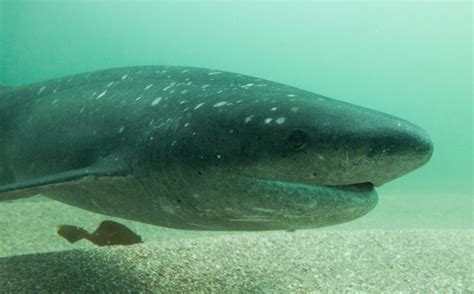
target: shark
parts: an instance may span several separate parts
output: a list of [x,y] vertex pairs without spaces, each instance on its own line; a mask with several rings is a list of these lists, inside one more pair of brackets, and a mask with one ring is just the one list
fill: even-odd
[[0,202],[35,196],[39,194],[93,212],[171,228],[194,230],[237,230],[242,231],[307,229],[333,225],[353,220],[366,214],[376,206],[378,199],[376,188],[415,170],[428,162],[433,152],[433,143],[426,131],[414,124],[394,116],[265,79],[213,69],[176,66],[138,66],[94,71],[17,87],[0,87]]

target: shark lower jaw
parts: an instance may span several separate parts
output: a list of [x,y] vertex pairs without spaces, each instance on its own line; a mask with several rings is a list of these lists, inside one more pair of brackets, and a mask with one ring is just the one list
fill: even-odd
[[237,176],[248,178],[257,182],[265,182],[282,185],[294,187],[302,187],[318,189],[335,189],[343,191],[354,192],[371,192],[375,191],[375,187],[373,183],[369,182],[363,182],[350,184],[336,185],[331,184],[331,185],[317,183],[299,182],[283,180],[275,179],[270,179],[251,176],[243,175],[241,174]]
[[291,182],[279,181],[282,185],[292,186],[295,188],[306,186],[305,187],[313,188],[320,191],[326,190],[327,191],[333,190],[331,191],[337,190],[341,192],[345,192],[349,193],[353,195],[358,194],[364,194],[371,193],[375,192],[375,188],[373,184],[369,182],[351,184],[339,185],[310,184],[306,183]]
[[[279,179],[269,179],[239,175],[236,179],[240,178],[244,188],[240,193],[247,193],[248,203],[243,202],[239,204],[247,205],[243,216],[238,217],[240,224],[247,230],[251,225],[254,230],[304,229],[315,228],[344,223],[358,218],[366,214],[374,208],[378,201],[378,196],[373,184],[368,182],[343,185],[326,185],[311,183],[303,183]],[[248,216],[248,211],[254,211],[256,215]],[[231,225],[236,226],[237,221],[233,220]]]

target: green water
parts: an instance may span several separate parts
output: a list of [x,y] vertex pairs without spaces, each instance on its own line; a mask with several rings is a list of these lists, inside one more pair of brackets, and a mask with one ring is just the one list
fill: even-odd
[[[321,229],[290,232],[237,233],[175,230],[97,214],[42,197],[0,202],[0,292],[12,293],[101,292],[119,293],[129,291],[151,293],[140,288],[145,284],[156,287],[153,293],[160,291],[159,282],[163,282],[162,293],[174,293],[180,286],[184,292],[227,293],[319,293],[372,293],[472,293],[474,288],[472,276],[473,183],[472,12],[472,2],[394,1],[209,1],[53,0],[0,0],[0,84],[15,86],[87,71],[125,66],[166,64],[212,68],[265,78],[401,117],[426,129],[434,142],[434,155],[430,162],[421,168],[379,188],[379,204],[367,215],[348,223]],[[57,235],[56,226],[62,224],[77,225],[92,233],[103,219],[113,219],[128,226],[146,242],[137,246],[99,248],[85,240],[72,244]],[[248,279],[257,283],[253,291],[246,290]],[[228,233],[231,241],[214,236]],[[201,282],[200,292],[193,287]]]
[[[87,1],[0,1],[0,82],[10,85],[19,85],[71,74],[99,69],[133,65],[170,64],[214,68],[256,76],[298,87],[324,95],[392,114],[413,122],[426,129],[432,136],[435,147],[434,157],[425,167],[379,188],[380,195],[396,195],[401,202],[414,203],[408,212],[415,215],[424,209],[434,210],[437,219],[445,217],[454,221],[464,218],[463,224],[472,217],[473,162],[472,81],[472,9],[470,2],[443,3],[377,2],[312,2],[162,1],[99,2]],[[422,199],[411,202],[414,196]]]

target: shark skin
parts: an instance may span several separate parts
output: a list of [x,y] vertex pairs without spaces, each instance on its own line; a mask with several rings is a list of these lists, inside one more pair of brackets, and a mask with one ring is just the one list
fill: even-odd
[[254,77],[211,69],[170,66],[145,66],[104,70],[65,77],[15,88],[3,88],[0,92],[0,201],[29,197],[39,194],[94,212],[172,228],[202,230],[289,230],[321,227],[346,222],[363,216],[375,207],[378,197],[375,188],[419,168],[429,160],[433,151],[432,140],[423,129],[403,119],[285,85]]

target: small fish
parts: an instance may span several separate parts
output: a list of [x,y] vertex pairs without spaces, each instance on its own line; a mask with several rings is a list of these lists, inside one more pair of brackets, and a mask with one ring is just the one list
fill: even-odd
[[104,220],[99,226],[91,235],[84,229],[76,226],[68,225],[59,225],[57,233],[71,243],[74,243],[82,239],[86,239],[99,246],[122,245],[131,245],[143,242],[140,236],[134,233],[134,232],[124,225],[110,220]]

